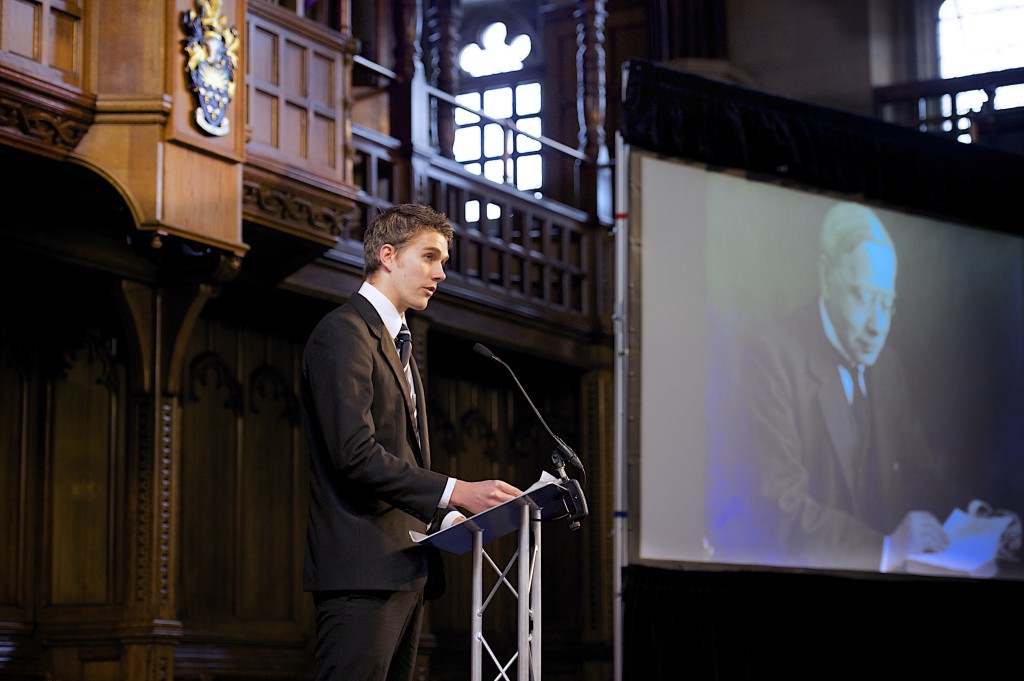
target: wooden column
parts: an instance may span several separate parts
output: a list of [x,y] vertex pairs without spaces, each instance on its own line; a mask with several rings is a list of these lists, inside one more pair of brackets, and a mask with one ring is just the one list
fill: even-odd
[[421,0],[396,0],[394,19],[394,28],[396,40],[394,69],[396,76],[390,91],[390,124],[392,136],[400,141],[399,155],[401,159],[395,168],[395,201],[400,202],[426,201],[426,191],[422,186],[425,173],[416,171],[416,165],[427,162],[415,159],[415,150],[429,148],[429,129],[430,119],[427,98],[424,88],[426,84],[421,45],[423,14]]
[[[429,48],[429,82],[440,90],[453,95],[459,91],[459,74],[458,53],[461,46],[461,38],[460,34],[462,18],[461,0],[435,0],[429,4],[426,14],[427,24],[427,41]],[[436,113],[436,134],[440,153],[449,158],[453,158],[454,128],[454,111],[452,105],[438,101]]]
[[581,208],[596,216],[600,223],[610,225],[612,218],[612,174],[605,130],[606,73],[605,46],[605,22],[607,15],[604,0],[580,0],[574,15],[577,21],[577,107],[580,121],[579,142],[578,149],[587,155],[589,163],[577,162],[577,180]]

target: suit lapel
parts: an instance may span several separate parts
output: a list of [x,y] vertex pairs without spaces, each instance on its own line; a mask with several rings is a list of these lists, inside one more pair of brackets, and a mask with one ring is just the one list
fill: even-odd
[[430,459],[429,437],[428,430],[428,421],[426,411],[426,400],[422,381],[415,358],[410,359],[410,365],[416,392],[421,397],[416,402],[417,417],[415,422],[418,426],[418,442],[421,459],[421,463],[424,468],[430,469],[431,464]]
[[808,368],[818,384],[817,400],[828,433],[846,486],[852,493],[855,479],[855,459],[858,448],[859,438],[850,407],[847,401],[836,363],[833,359],[835,352],[825,339],[826,349],[808,354]]
[[[352,295],[350,300],[366,323],[370,333],[377,338],[380,354],[385,360],[395,379],[404,400],[408,428],[411,433],[416,433],[416,422],[414,418],[412,393],[393,338],[389,334],[382,320],[373,305],[364,297],[357,293]],[[412,437],[422,467],[429,468],[429,460],[418,438]],[[422,395],[422,388],[413,358],[410,363],[418,395]],[[425,424],[426,420],[424,416],[418,420]]]
[[870,370],[868,377],[868,391],[874,396],[870,403],[875,426],[876,455],[880,478],[880,489],[885,499],[890,495],[892,482],[891,473],[899,468],[898,460],[903,449],[893,444],[899,441],[898,430],[891,418],[892,414],[884,410],[880,405],[899,404],[905,397],[905,392],[896,390],[891,379],[896,370],[888,360],[891,356],[890,349],[883,349],[876,363]]

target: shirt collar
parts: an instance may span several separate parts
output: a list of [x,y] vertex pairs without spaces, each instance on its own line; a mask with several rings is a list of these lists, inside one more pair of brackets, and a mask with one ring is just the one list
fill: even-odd
[[381,318],[392,338],[396,338],[402,325],[405,321],[404,316],[399,314],[392,302],[378,289],[368,282],[364,281],[359,289],[358,293],[365,297],[373,306]]
[[823,297],[819,296],[819,308],[825,334],[829,341],[837,351],[845,362],[847,367],[861,366],[852,360],[841,344],[834,326],[829,317],[824,301]]

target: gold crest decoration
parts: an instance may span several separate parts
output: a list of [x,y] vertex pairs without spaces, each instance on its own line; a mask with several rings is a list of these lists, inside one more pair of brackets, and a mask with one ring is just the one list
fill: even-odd
[[195,114],[196,125],[209,134],[219,136],[227,134],[230,128],[227,109],[235,94],[235,72],[238,66],[238,51],[240,44],[236,27],[226,28],[227,19],[221,13],[221,0],[195,0],[198,11],[193,9],[183,13],[182,22],[187,37],[184,43],[184,51],[187,55],[186,72],[198,102]]

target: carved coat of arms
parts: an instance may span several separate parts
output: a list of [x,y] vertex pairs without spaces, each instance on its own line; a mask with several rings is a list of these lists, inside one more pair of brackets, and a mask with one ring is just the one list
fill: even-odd
[[184,51],[187,55],[186,72],[198,104],[195,110],[195,119],[198,126],[211,135],[222,136],[228,133],[230,126],[226,111],[235,94],[235,72],[238,66],[239,41],[237,27],[226,27],[227,20],[221,13],[221,0],[196,0],[196,8],[183,13],[182,22],[187,37],[184,43]]

